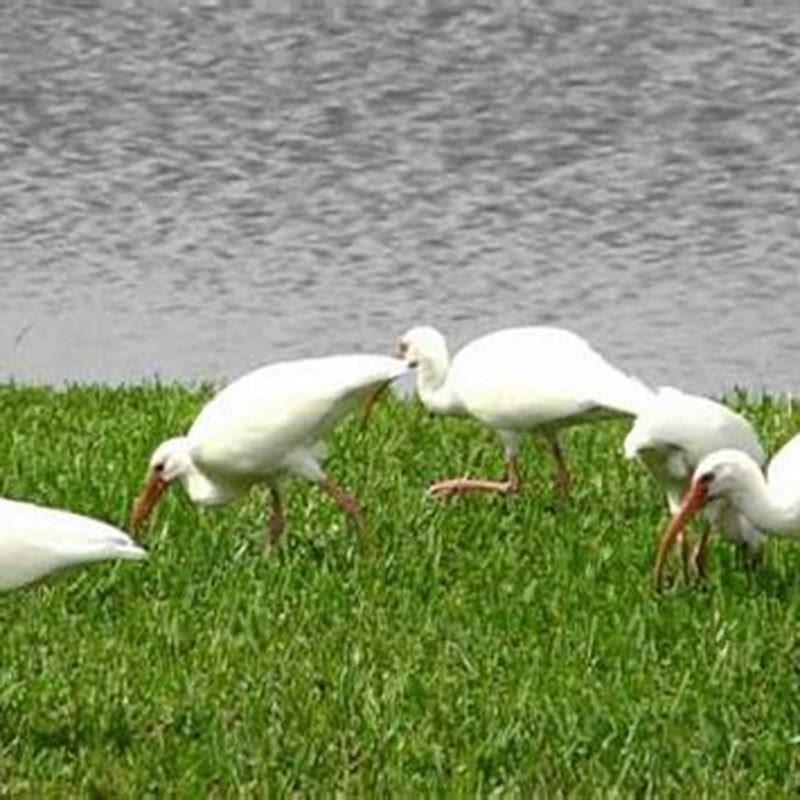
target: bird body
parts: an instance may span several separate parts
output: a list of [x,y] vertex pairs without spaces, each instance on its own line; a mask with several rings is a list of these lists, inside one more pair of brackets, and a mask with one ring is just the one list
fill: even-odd
[[[766,475],[766,487],[769,493],[770,505],[780,510],[779,519],[773,520],[773,525],[767,525],[768,529],[776,533],[787,533],[793,535],[800,535],[800,435],[796,435],[784,445],[769,462]],[[756,480],[757,485],[763,486],[760,481]],[[743,510],[747,507],[743,503]]]
[[320,464],[324,438],[345,415],[389,382],[408,371],[408,366],[401,360],[380,355],[342,355],[271,364],[244,375],[219,392],[201,411],[186,436],[168,440],[158,447],[151,460],[149,483],[134,507],[134,526],[142,524],[170,482],[179,478],[193,502],[203,505],[215,505],[225,503],[241,495],[257,482],[267,482],[273,490],[273,541],[279,536],[282,524],[278,483],[285,475],[299,475],[319,484],[349,513],[356,514],[357,503],[329,481]]
[[0,591],[10,590],[32,582],[50,573],[78,565],[109,559],[138,560],[146,558],[147,553],[122,531],[106,523],[69,512],[0,498]]
[[569,480],[557,436],[558,429],[597,419],[635,414],[652,401],[652,391],[638,380],[627,375],[610,364],[583,339],[570,331],[546,326],[505,329],[480,337],[467,345],[450,361],[444,337],[434,328],[424,326],[411,329],[399,341],[399,351],[408,363],[417,366],[417,389],[421,400],[433,413],[470,415],[497,431],[505,446],[510,480],[503,482],[460,480],[443,482],[430,489],[435,495],[472,490],[517,491],[519,484],[516,461],[522,439],[529,431],[540,431],[550,440],[559,466],[559,485],[564,487]]
[[[661,387],[652,402],[636,419],[624,443],[625,454],[629,459],[638,458],[665,491],[671,515],[678,514],[684,498],[699,465],[712,453],[723,450],[740,454],[759,472],[767,457],[750,421],[723,404],[669,387]],[[721,497],[706,509],[711,528],[724,538],[742,546],[748,559],[756,558],[765,539],[759,527],[726,498]],[[699,575],[704,575],[708,531],[705,531],[694,551],[693,559]],[[662,536],[656,561],[656,583],[660,585],[664,562],[668,551]],[[683,547],[684,571],[688,576],[690,556],[687,549]],[[670,545],[679,538],[683,542],[683,528],[669,539]]]
[[[203,408],[187,434],[190,457],[199,470],[213,483],[218,483],[225,489],[245,491],[253,483],[267,476],[284,471],[301,473],[313,481],[319,473],[309,462],[316,461],[317,447],[330,430],[382,383],[394,379],[409,369],[398,359],[377,355],[344,355],[277,363],[266,366],[249,373],[227,386]],[[223,503],[228,492],[222,491]]]
[[582,338],[567,330],[543,326],[501,330],[476,339],[457,353],[447,373],[446,382],[449,389],[468,413],[491,427],[501,430],[526,432],[536,428],[556,429],[601,416],[635,415],[652,397],[651,391],[641,383],[612,366]]
[[671,512],[677,509],[698,464],[710,453],[723,448],[735,449],[746,453],[760,465],[765,463],[766,455],[753,427],[745,418],[726,406],[704,397],[688,394],[671,387],[660,387],[652,401],[637,417],[624,443],[625,456],[630,459],[639,458],[665,490]]

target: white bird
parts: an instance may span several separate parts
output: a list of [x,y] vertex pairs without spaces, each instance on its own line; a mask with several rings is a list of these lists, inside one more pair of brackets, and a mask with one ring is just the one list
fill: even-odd
[[223,504],[245,494],[254,483],[267,482],[271,491],[272,514],[267,530],[267,544],[276,544],[285,526],[279,483],[288,475],[299,475],[319,485],[360,527],[361,519],[359,503],[330,479],[320,465],[323,438],[350,410],[369,399],[409,368],[402,360],[378,355],[343,355],[270,364],[245,375],[224,388],[202,409],[186,436],[167,440],[158,447],[151,458],[146,486],[133,508],[133,528],[143,525],[171,482],[179,478],[193,502],[203,506]]
[[[721,449],[735,449],[745,453],[759,465],[765,464],[766,455],[751,423],[730,408],[706,398],[688,394],[673,388],[661,387],[652,403],[638,415],[624,443],[624,452],[628,459],[638,458],[665,491],[670,513],[676,514],[696,468],[707,455]],[[724,538],[739,544],[750,557],[757,556],[764,537],[749,520],[726,501],[722,500],[710,506],[707,513],[712,527]],[[705,572],[705,557],[709,531],[705,530],[691,558],[702,578]],[[667,550],[656,559],[655,584],[660,586]],[[684,560],[684,571],[688,577],[689,556],[685,540],[681,534],[680,542]]]
[[800,435],[796,435],[770,460],[765,477],[757,461],[740,450],[724,449],[711,453],[699,463],[693,475],[690,487],[662,537],[659,549],[659,557],[665,554],[688,522],[704,507],[711,502],[724,500],[756,528],[774,535],[800,539]]
[[10,590],[32,582],[52,572],[83,564],[110,559],[141,560],[148,555],[123,531],[100,521],[65,511],[0,498],[0,591]]
[[521,443],[527,432],[538,431],[549,441],[557,466],[556,485],[563,495],[571,482],[558,435],[561,428],[584,422],[618,416],[635,416],[653,399],[652,391],[639,381],[625,374],[610,364],[579,336],[566,330],[550,327],[530,327],[500,330],[474,340],[457,353],[451,364],[444,336],[433,327],[414,327],[398,339],[398,354],[417,369],[416,381],[417,391],[424,405],[435,414],[468,414],[497,431],[505,447],[506,478],[502,481],[463,478],[439,482],[430,487],[429,493],[438,496],[471,491],[517,492],[520,487],[518,455]]

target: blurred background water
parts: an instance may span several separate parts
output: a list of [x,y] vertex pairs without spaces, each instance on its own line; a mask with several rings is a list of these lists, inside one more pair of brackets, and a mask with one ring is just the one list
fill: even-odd
[[800,389],[797,312],[800,256],[800,15],[792,4],[696,0],[621,3],[616,0],[464,3],[447,0],[278,2],[7,0],[0,8],[0,377],[36,382],[230,377],[268,360],[350,350],[386,351],[410,323],[436,323],[456,346],[482,332],[514,324],[558,323],[580,332],[618,364],[650,381],[715,393],[735,384],[784,390]]

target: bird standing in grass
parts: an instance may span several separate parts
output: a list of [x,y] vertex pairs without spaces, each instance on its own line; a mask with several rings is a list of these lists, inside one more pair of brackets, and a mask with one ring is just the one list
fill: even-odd
[[417,392],[424,405],[433,413],[469,415],[496,430],[505,447],[506,475],[502,481],[463,477],[434,483],[429,490],[430,495],[442,496],[473,491],[487,491],[505,494],[517,492],[520,488],[519,451],[523,439],[530,431],[542,434],[549,443],[556,465],[556,486],[561,496],[566,495],[571,481],[559,436],[562,429],[576,424],[622,416],[635,416],[652,401],[652,391],[638,380],[625,374],[610,364],[583,339],[567,330],[550,327],[530,327],[502,330],[474,340],[457,353],[451,364],[446,342],[442,334],[433,327],[414,327],[399,339],[398,354],[417,370],[416,380]]
[[0,591],[10,590],[38,580],[48,574],[75,566],[110,559],[139,560],[146,558],[147,554],[122,531],[106,523],[69,512],[0,498]]
[[[747,454],[757,465],[764,465],[766,456],[754,428],[744,417],[727,407],[709,399],[685,393],[673,388],[664,387],[659,389],[653,402],[636,419],[623,445],[626,457],[639,459],[665,491],[670,512],[676,515],[698,464],[711,453],[724,448],[737,450]],[[709,533],[713,529],[724,538],[740,545],[748,562],[757,558],[764,538],[756,525],[724,499],[708,508],[710,527],[704,531],[691,554],[681,528],[679,539],[683,560],[684,575],[688,578],[691,563],[701,578],[706,576],[705,562]],[[657,588],[661,585],[667,551],[660,548],[654,576]]]
[[271,495],[271,515],[267,530],[267,545],[277,544],[285,526],[280,484],[286,476],[297,475],[316,483],[361,527],[361,511],[357,500],[331,480],[320,464],[324,436],[352,409],[369,400],[387,384],[409,370],[403,360],[377,355],[343,355],[277,363],[250,372],[227,386],[203,408],[186,436],[170,439],[160,445],[151,458],[146,485],[133,508],[133,527],[140,528],[168,487],[176,478],[182,482],[192,501],[200,505],[221,505],[245,494],[254,483],[267,482]]
[[800,538],[800,435],[791,439],[771,460],[767,468],[766,479],[758,460],[742,450],[724,449],[711,453],[701,460],[694,472],[689,489],[661,538],[655,569],[656,581],[659,585],[665,556],[676,539],[681,536],[685,526],[701,509],[714,502],[724,502],[756,529],[789,538]]

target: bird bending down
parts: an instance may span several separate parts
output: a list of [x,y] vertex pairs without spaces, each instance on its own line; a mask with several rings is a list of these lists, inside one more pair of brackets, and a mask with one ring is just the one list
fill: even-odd
[[0,498],[0,591],[10,590],[35,581],[50,573],[82,564],[111,559],[138,560],[146,558],[147,554],[125,532],[100,521],[65,511]]
[[[701,460],[694,472],[690,487],[662,536],[659,548],[659,560],[665,554],[686,525],[702,508],[715,501],[724,501],[745,517],[754,528],[774,535],[800,539],[800,485],[797,478],[800,473],[800,434],[791,439],[771,460],[767,468],[766,479],[758,462],[742,450],[724,449],[712,453]],[[656,562],[656,581],[660,579],[661,560]]]
[[503,481],[465,478],[441,481],[429,487],[429,495],[441,496],[474,491],[491,491],[506,494],[517,492],[520,488],[519,449],[526,432],[540,432],[548,441],[556,463],[556,488],[562,496],[566,495],[571,481],[559,437],[560,429],[580,423],[619,416],[634,416],[652,401],[652,391],[638,380],[625,374],[610,364],[583,339],[567,330],[550,327],[530,327],[501,330],[476,339],[460,350],[450,363],[446,341],[441,333],[432,327],[414,327],[398,340],[398,354],[417,370],[416,385],[419,398],[432,413],[469,415],[496,430],[505,447],[506,475]]
[[[661,387],[650,405],[638,415],[624,443],[624,451],[627,459],[637,458],[664,489],[671,515],[677,513],[696,468],[707,455],[723,448],[740,450],[760,465],[765,464],[766,456],[753,427],[744,417],[722,404],[668,387]],[[762,532],[724,498],[706,509],[710,525],[702,534],[691,555],[682,528],[673,542],[681,546],[684,574],[688,579],[690,562],[702,579],[706,574],[705,561],[710,530],[715,530],[724,538],[739,544],[749,561],[758,556],[763,540]],[[666,558],[669,548],[658,551],[654,579],[657,589],[661,585]]]
[[361,513],[358,501],[330,479],[320,465],[323,438],[351,409],[368,400],[387,383],[409,370],[402,360],[378,355],[345,355],[276,363],[248,373],[226,387],[203,408],[186,436],[167,440],[158,447],[151,458],[146,486],[134,504],[132,523],[135,530],[143,525],[170,484],[180,479],[192,501],[200,505],[220,505],[244,495],[254,483],[265,482],[270,488],[271,514],[267,530],[267,545],[277,544],[286,526],[279,483],[289,474],[303,477],[317,484],[361,527]]

